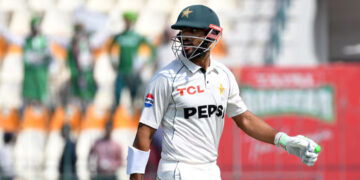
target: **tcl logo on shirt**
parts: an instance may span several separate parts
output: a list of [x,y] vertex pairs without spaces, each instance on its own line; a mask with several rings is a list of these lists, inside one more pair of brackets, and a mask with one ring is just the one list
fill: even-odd
[[194,87],[196,86],[191,86],[183,88],[179,88],[176,90],[180,92],[180,96],[182,96],[186,94],[191,95],[193,95],[197,93],[203,93],[204,91],[205,90],[201,89],[199,85],[198,86]]

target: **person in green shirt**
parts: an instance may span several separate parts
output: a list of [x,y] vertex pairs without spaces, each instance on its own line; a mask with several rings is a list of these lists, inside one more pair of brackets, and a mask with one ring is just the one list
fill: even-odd
[[23,47],[24,71],[23,90],[22,94],[25,101],[25,103],[38,103],[43,104],[48,102],[48,71],[51,59],[49,50],[48,46],[48,42],[45,36],[40,33],[40,27],[41,19],[38,17],[34,17],[31,21],[31,33],[26,39],[25,43]]
[[115,88],[116,106],[119,105],[122,90],[126,87],[130,90],[131,102],[132,108],[134,103],[133,103],[141,83],[140,72],[136,72],[136,68],[137,69],[141,72],[141,68],[137,68],[135,67],[136,61],[139,55],[139,47],[144,44],[151,49],[151,56],[150,58],[152,61],[155,55],[155,50],[151,43],[143,36],[134,31],[133,27],[136,21],[137,17],[137,13],[132,11],[128,11],[123,14],[123,18],[125,23],[125,29],[122,33],[115,35],[110,46],[110,50],[113,50],[114,48],[118,48],[118,52],[117,56],[112,58],[112,62],[117,72],[117,76]]
[[93,58],[89,40],[89,36],[86,32],[82,24],[75,24],[75,34],[71,42],[70,47],[68,51],[68,64],[71,74],[71,78],[70,87],[72,96],[81,102],[83,109],[87,105],[93,101],[96,91],[96,84],[94,78],[93,72],[94,68],[94,60]]

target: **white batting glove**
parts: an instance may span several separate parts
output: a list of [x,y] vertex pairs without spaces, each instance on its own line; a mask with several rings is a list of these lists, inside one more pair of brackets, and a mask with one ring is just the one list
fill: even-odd
[[288,136],[286,133],[280,132],[276,134],[274,142],[275,145],[282,148],[288,152],[289,154],[293,154],[300,158],[304,164],[308,165],[309,166],[313,166],[316,161],[321,148],[319,145],[312,140],[301,135],[300,135],[293,137]]

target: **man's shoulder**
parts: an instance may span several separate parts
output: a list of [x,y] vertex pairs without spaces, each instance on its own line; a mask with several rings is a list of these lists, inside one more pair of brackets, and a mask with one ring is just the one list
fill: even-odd
[[183,64],[178,60],[176,59],[174,60],[164,67],[160,69],[160,70],[155,73],[155,76],[162,76],[167,78],[171,78],[175,76],[175,75],[180,72],[178,71],[182,68]]
[[214,63],[214,67],[218,70],[219,70],[227,74],[232,74],[231,70],[225,65],[220,62],[219,62],[216,60],[212,60],[212,63]]

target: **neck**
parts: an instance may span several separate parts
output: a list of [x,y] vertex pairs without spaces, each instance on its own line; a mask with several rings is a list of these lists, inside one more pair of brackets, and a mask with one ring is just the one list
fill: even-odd
[[193,63],[201,67],[206,70],[207,70],[207,69],[210,65],[210,53],[208,52],[204,55],[206,56],[204,56],[197,58],[191,60]]

